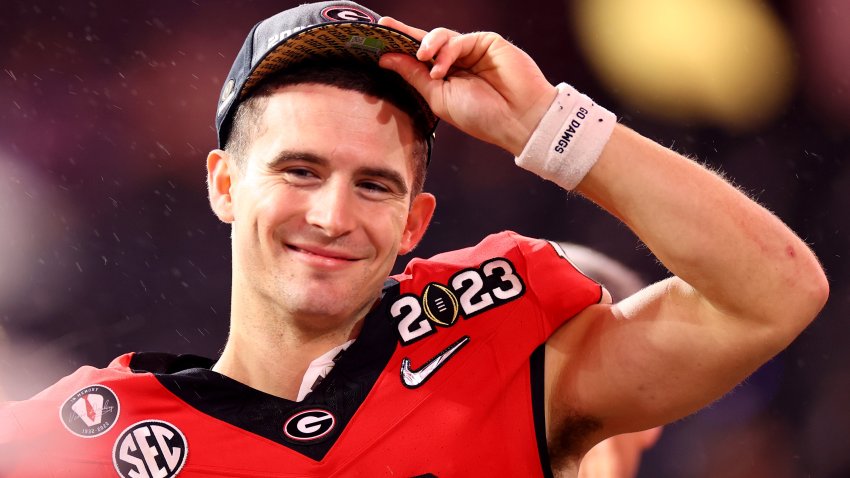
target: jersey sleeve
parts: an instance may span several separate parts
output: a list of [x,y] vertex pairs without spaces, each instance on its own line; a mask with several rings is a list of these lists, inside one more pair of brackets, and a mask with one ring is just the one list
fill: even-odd
[[555,242],[539,239],[531,239],[515,233],[508,233],[515,241],[523,257],[524,272],[528,291],[539,307],[544,337],[548,338],[558,327],[590,305],[597,304],[602,300],[603,290],[601,285],[581,272],[567,257],[561,248]]
[[127,354],[116,359],[105,370],[85,365],[27,400],[15,401],[0,401],[0,476],[5,477],[54,476],[56,461],[54,456],[72,434],[67,421],[63,414],[63,407],[75,393],[86,387],[106,383],[129,371],[126,367],[132,354]]
[[[478,322],[472,318],[483,314],[488,317],[487,322],[504,321],[509,339],[536,346],[543,342],[562,324],[587,307],[600,302],[602,298],[602,286],[579,271],[569,260],[557,244],[541,239],[532,239],[510,231],[489,235],[475,246],[443,253],[426,260],[415,259],[409,263],[401,280],[409,282],[404,291],[421,296],[423,307],[431,305],[430,310],[435,311],[441,304],[432,304],[431,292],[443,291],[442,295],[449,298],[442,303],[456,303],[461,315],[467,321]],[[439,324],[451,323],[455,315],[448,314]],[[442,287],[430,287],[435,283]]]

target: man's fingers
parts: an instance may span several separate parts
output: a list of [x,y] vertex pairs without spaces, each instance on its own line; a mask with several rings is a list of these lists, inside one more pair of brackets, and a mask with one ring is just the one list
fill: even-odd
[[383,26],[389,27],[402,32],[420,41],[424,38],[427,33],[426,31],[408,25],[391,17],[386,16],[379,19],[378,23]]
[[431,77],[434,79],[441,79],[446,76],[450,69],[461,53],[461,48],[458,42],[459,39],[463,38],[459,33],[443,28],[438,28],[428,33],[422,41],[422,45],[417,54],[417,58],[424,62],[433,58],[434,64],[431,70]]
[[434,64],[430,72],[430,78],[435,79],[442,79],[448,74],[452,66],[462,52],[462,46],[457,40],[462,34],[449,29],[440,27],[428,32],[411,26],[391,17],[382,17],[378,23],[384,26],[398,30],[420,41],[421,45],[416,55],[417,59],[423,62],[429,62],[433,60]]
[[480,58],[480,52],[476,56],[476,47],[482,45],[478,40],[478,33],[462,35],[458,34],[451,37],[448,40],[438,53],[433,67],[431,71],[431,77],[435,79],[441,79],[450,74],[453,70],[467,68],[474,65],[476,61]]
[[436,113],[438,109],[432,101],[433,92],[435,87],[436,82],[438,87],[441,82],[433,80],[429,74],[428,66],[412,57],[408,55],[397,53],[388,53],[381,56],[378,64],[382,67],[398,73],[407,82],[422,95]]
[[417,54],[417,58],[421,61],[428,61],[438,56],[438,55],[450,39],[459,35],[458,33],[448,29],[440,27],[428,32],[422,40],[422,44]]
[[[416,55],[417,59],[423,62],[431,62],[444,47],[450,39],[460,34],[445,28],[437,28],[429,32],[408,25],[391,17],[383,17],[379,20],[379,24],[401,31],[420,41],[421,45]],[[437,79],[445,76],[457,56],[449,52],[443,54],[442,58],[435,60],[435,65],[431,72],[431,77]]]

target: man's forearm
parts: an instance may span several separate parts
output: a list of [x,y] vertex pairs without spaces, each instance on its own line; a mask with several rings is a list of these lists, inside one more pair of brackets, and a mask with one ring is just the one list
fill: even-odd
[[718,176],[699,165],[619,125],[615,130],[598,161],[575,190],[624,221],[652,251],[668,269],[691,285],[715,307],[730,315],[768,323],[779,321],[797,331],[803,328],[821,308],[826,298],[828,287],[823,271],[807,245],[776,217]]

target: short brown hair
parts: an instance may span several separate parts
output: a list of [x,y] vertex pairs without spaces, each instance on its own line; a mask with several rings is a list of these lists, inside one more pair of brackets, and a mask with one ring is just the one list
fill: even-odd
[[416,93],[398,74],[384,69],[374,64],[341,61],[332,63],[308,61],[284,70],[268,77],[253,91],[249,97],[240,103],[234,116],[232,127],[224,147],[241,167],[261,118],[270,97],[278,88],[291,85],[310,83],[333,86],[342,89],[356,91],[388,102],[407,114],[412,119],[416,141],[413,154],[414,175],[411,187],[411,198],[423,191],[429,152],[429,132],[428,122],[423,113]]

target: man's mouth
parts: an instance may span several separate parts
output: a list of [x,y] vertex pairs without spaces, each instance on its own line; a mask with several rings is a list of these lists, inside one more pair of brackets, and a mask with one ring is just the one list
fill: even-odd
[[326,248],[319,246],[297,246],[293,244],[284,244],[287,248],[295,252],[320,259],[335,261],[343,261],[352,262],[358,260],[358,258],[349,253]]

